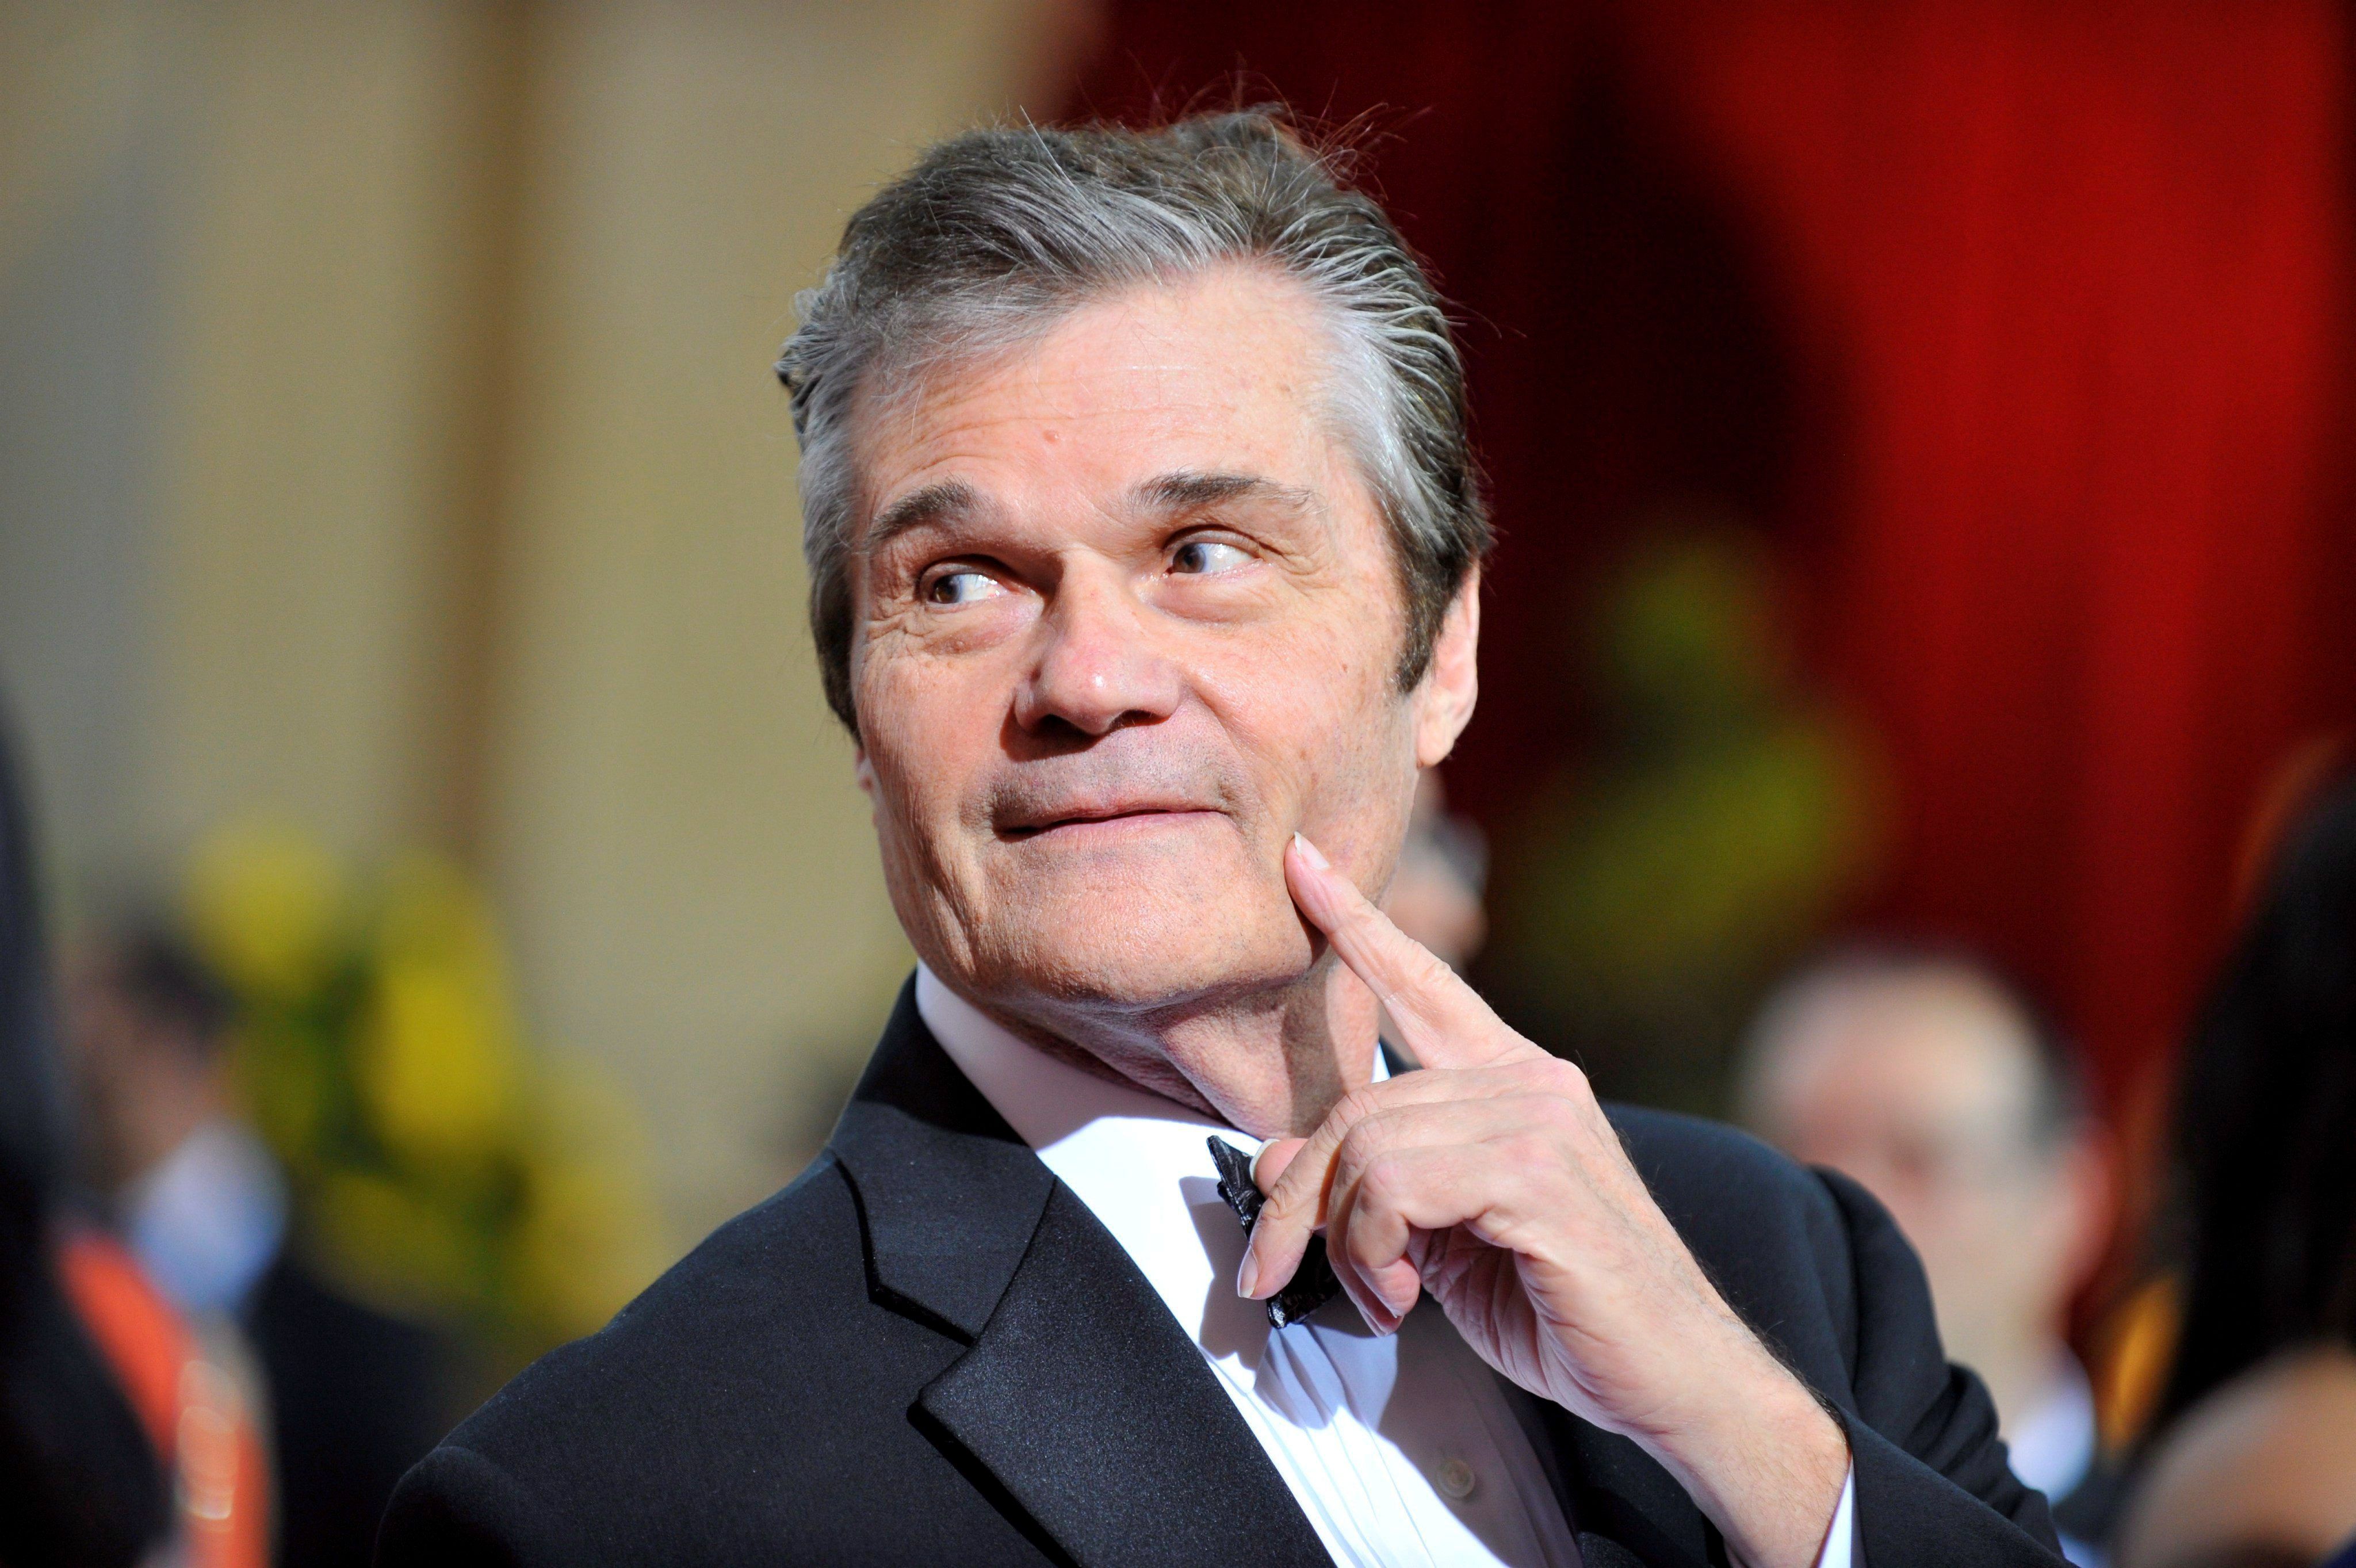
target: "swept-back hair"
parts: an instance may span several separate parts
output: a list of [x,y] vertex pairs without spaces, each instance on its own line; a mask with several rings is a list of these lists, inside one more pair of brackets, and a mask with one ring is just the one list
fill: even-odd
[[850,673],[852,618],[847,564],[862,499],[848,429],[855,405],[948,360],[1025,341],[1073,308],[1114,289],[1238,263],[1267,266],[1295,281],[1326,311],[1334,334],[1325,409],[1359,466],[1389,527],[1407,603],[1407,628],[1397,675],[1404,688],[1421,680],[1448,604],[1489,545],[1490,531],[1469,446],[1462,367],[1441,303],[1421,267],[1376,201],[1349,184],[1338,156],[1314,149],[1276,111],[1258,109],[1186,118],[1157,129],[1009,127],[974,131],[940,143],[852,215],[823,282],[797,299],[800,323],[778,360],[798,438],[810,618],[829,703],[857,732]]

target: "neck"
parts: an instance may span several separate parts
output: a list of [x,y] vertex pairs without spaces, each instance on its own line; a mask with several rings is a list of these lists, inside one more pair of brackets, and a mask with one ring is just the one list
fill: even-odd
[[985,1014],[1041,1049],[1098,1075],[1135,1085],[1258,1137],[1305,1136],[1320,1123],[1345,1093],[1372,1080],[1379,1008],[1371,993],[1328,952],[1297,981],[1273,989],[1156,1006],[1109,1009],[1044,1001],[1019,1007],[969,996]]

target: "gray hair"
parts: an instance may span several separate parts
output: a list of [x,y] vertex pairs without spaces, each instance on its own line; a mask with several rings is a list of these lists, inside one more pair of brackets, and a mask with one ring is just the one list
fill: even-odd
[[850,416],[859,393],[950,359],[1017,343],[1094,295],[1235,262],[1265,263],[1301,283],[1333,316],[1343,362],[1329,392],[1335,418],[1392,534],[1408,613],[1398,679],[1405,690],[1421,681],[1447,608],[1492,539],[1468,439],[1462,367],[1441,305],[1425,273],[1375,199],[1349,187],[1335,156],[1314,150],[1274,112],[1249,110],[1187,118],[1155,130],[1002,128],[972,131],[939,144],[854,213],[822,283],[796,299],[800,324],[777,360],[804,457],[799,470],[812,628],[830,706],[856,733],[849,666],[853,623],[847,561],[859,492],[850,454]]

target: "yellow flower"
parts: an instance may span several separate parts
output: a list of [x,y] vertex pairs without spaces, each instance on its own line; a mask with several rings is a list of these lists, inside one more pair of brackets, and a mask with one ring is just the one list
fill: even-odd
[[522,1210],[511,1243],[518,1295],[526,1312],[553,1338],[569,1338],[595,1330],[656,1276],[665,1261],[664,1230],[649,1192],[643,1135],[628,1105],[609,1080],[583,1062],[551,1064],[536,1078],[535,1145],[527,1150]]
[[205,835],[190,857],[185,886],[185,907],[192,939],[208,960],[241,993],[273,1002],[299,1001],[325,979],[335,961],[348,899],[346,882],[332,854],[315,838],[285,823],[256,820],[228,825]]
[[437,964],[407,962],[389,964],[376,976],[356,1071],[378,1132],[401,1154],[426,1162],[489,1154],[503,1133],[516,1093],[516,1065],[503,1020],[466,974]]
[[389,871],[377,936],[376,961],[355,1069],[365,1101],[379,1132],[397,1152],[421,1162],[487,1156],[505,1137],[519,1097],[521,1070],[517,1031],[494,925],[484,902],[459,869],[437,856],[407,855]]
[[512,1243],[519,1303],[549,1337],[567,1340],[596,1330],[650,1281],[661,1264],[655,1248],[659,1226],[641,1187],[623,1170],[573,1159],[541,1164],[529,1172],[523,1213]]

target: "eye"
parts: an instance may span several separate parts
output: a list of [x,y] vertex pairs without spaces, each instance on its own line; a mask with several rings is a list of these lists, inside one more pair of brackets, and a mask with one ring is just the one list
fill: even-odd
[[1006,588],[989,574],[976,569],[966,568],[948,571],[928,580],[922,588],[921,596],[927,604],[951,607],[969,605],[1004,594]]
[[1214,540],[1194,539],[1179,544],[1172,553],[1171,568],[1173,573],[1183,575],[1216,575],[1229,572],[1248,564],[1251,556],[1237,546]]

